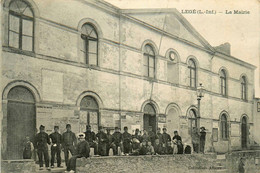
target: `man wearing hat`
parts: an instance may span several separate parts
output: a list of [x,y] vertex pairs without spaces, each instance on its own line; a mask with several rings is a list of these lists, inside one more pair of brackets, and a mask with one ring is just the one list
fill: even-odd
[[201,127],[200,130],[201,130],[200,133],[200,152],[203,153],[204,153],[205,144],[206,134],[205,129],[206,131],[205,127]]
[[98,142],[98,149],[99,155],[104,156],[106,156],[106,145],[108,141],[107,135],[104,131],[103,127],[101,125],[99,128],[99,133],[97,134]]
[[168,151],[172,148],[168,145],[171,143],[171,138],[169,134],[167,133],[167,129],[165,128],[163,128],[162,141],[163,148],[164,152],[164,154],[170,154],[171,151]]
[[40,128],[40,132],[36,135],[35,140],[35,145],[36,145],[35,147],[37,151],[39,159],[40,170],[44,169],[43,168],[43,158],[41,157],[44,157],[45,165],[46,168],[49,169],[50,169],[49,166],[49,160],[48,149],[48,145],[46,144],[50,144],[50,140],[49,136],[45,131],[45,126],[41,125]]
[[94,148],[94,155],[98,155],[97,141],[95,133],[92,131],[91,132],[91,127],[92,126],[88,125],[86,126],[85,139],[89,144],[90,148]]
[[83,157],[87,158],[89,157],[90,149],[88,142],[85,139],[85,134],[83,133],[79,133],[78,136],[79,142],[76,147],[75,155],[72,156],[69,160],[67,166],[67,171],[64,172],[70,171],[71,172],[75,172],[76,166],[76,160],[77,158],[81,158]]
[[128,134],[128,128],[126,125],[124,128],[124,133],[122,135],[123,146],[124,154],[129,155],[129,154],[131,151],[131,142],[132,136],[129,132]]
[[51,149],[51,168],[54,168],[54,164],[55,156],[56,154],[57,162],[57,167],[61,167],[61,157],[60,155],[61,151],[61,147],[62,137],[60,133],[59,132],[59,126],[54,126],[54,132],[49,135],[50,138],[52,142]]
[[71,126],[72,125],[68,124],[67,123],[66,128],[67,131],[62,134],[62,146],[64,150],[65,162],[67,167],[67,165],[69,157],[69,153],[70,151],[71,155],[74,155],[75,151],[75,147],[77,143],[77,139],[75,133],[74,134],[71,130]]
[[115,131],[112,136],[113,136],[114,142],[113,142],[115,146],[115,152],[112,154],[117,155],[119,154],[118,151],[119,146],[122,150],[122,136],[121,132],[120,132],[118,127],[115,127]]

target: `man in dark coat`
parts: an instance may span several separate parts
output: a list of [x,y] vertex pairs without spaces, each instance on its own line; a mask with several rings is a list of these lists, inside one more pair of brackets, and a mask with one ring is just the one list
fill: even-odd
[[178,131],[174,131],[174,135],[173,140],[175,145],[177,145],[177,150],[178,148],[177,154],[183,154],[183,149],[182,138],[178,135]]
[[109,151],[111,147],[113,151],[113,155],[117,154],[116,153],[116,147],[114,143],[114,138],[112,134],[110,134],[110,129],[107,129],[107,137],[108,141],[107,139],[106,150],[106,155],[109,156]]
[[67,167],[67,165],[69,157],[69,152],[72,154],[70,155],[74,155],[75,151],[75,147],[77,143],[77,139],[75,133],[74,134],[71,130],[71,126],[72,125],[68,124],[66,126],[67,131],[62,134],[62,146],[64,150],[65,162]]
[[200,152],[203,153],[204,153],[205,143],[206,138],[206,134],[205,129],[206,131],[205,127],[201,127],[200,130],[201,128],[200,135]]
[[75,155],[72,156],[69,160],[67,166],[67,171],[65,172],[69,171],[74,172],[76,169],[76,160],[77,158],[81,158],[83,157],[88,158],[89,156],[90,148],[88,143],[85,139],[85,135],[84,133],[80,133],[78,136],[79,142],[76,147]]
[[51,168],[54,168],[54,164],[55,156],[56,154],[57,162],[57,167],[61,167],[61,155],[60,157],[61,152],[61,148],[62,136],[59,132],[59,128],[58,126],[54,126],[54,132],[49,135],[50,138],[52,143],[51,148]]
[[158,128],[155,136],[155,139],[158,139],[160,144],[162,145],[162,137],[161,130],[162,129]]
[[167,150],[171,149],[170,148],[169,145],[171,141],[171,137],[170,136],[167,132],[167,129],[165,128],[163,128],[162,140],[163,150],[164,150],[164,154],[168,154],[171,152]]
[[120,132],[118,127],[115,127],[115,131],[112,136],[113,136],[114,142],[113,142],[115,146],[115,153],[112,154],[117,155],[119,154],[118,151],[119,146],[120,147],[122,151],[122,136],[121,132]]
[[132,136],[129,132],[128,134],[128,127],[125,126],[124,129],[124,133],[122,135],[123,146],[124,154],[129,155],[129,154],[131,151],[131,142]]
[[154,146],[156,137],[155,133],[153,131],[152,126],[149,126],[149,128],[148,135],[152,144],[152,146]]
[[98,150],[97,139],[95,133],[91,130],[91,126],[89,125],[87,125],[86,128],[85,136],[85,140],[89,143],[90,148],[94,148],[94,155],[98,155]]
[[96,134],[98,135],[96,135],[98,139],[98,151],[99,155],[104,156],[106,156],[106,145],[108,141],[108,139],[106,133],[105,133],[103,128],[101,125],[99,128],[99,133]]
[[37,150],[38,155],[39,159],[40,170],[44,169],[43,168],[43,155],[44,157],[45,165],[47,169],[51,169],[49,167],[49,160],[48,149],[48,145],[46,144],[50,144],[50,141],[49,136],[45,131],[45,126],[41,125],[40,128],[40,132],[36,135],[35,142],[36,147],[35,145],[35,147]]

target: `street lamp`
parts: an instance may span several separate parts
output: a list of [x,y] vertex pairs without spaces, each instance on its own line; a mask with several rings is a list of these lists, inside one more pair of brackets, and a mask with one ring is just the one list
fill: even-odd
[[197,88],[197,94],[198,106],[198,110],[197,123],[198,131],[200,128],[200,116],[201,118],[200,113],[200,101],[203,96],[204,98],[204,92],[205,90],[201,82],[200,84]]
[[[200,116],[201,118],[200,113],[200,101],[203,96],[204,98],[204,90],[205,90],[203,86],[202,87],[202,83],[200,83],[200,84],[197,88],[197,94],[198,106],[198,110],[197,123],[198,133],[200,130]],[[200,138],[199,141],[199,146],[198,148],[200,153],[200,146],[201,148],[200,143]]]

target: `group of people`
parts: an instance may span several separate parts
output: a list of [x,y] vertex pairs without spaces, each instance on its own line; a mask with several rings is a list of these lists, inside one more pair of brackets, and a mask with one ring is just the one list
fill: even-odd
[[[65,163],[68,171],[75,172],[76,159],[82,157],[89,157],[91,148],[93,148],[94,152],[93,154],[97,156],[120,155],[153,155],[176,154],[191,154],[191,148],[188,144],[184,149],[181,136],[179,136],[178,131],[174,131],[173,139],[167,132],[167,128],[163,128],[163,134],[159,127],[155,133],[150,126],[148,131],[144,130],[142,136],[140,130],[136,128],[134,135],[129,134],[127,127],[124,127],[124,131],[122,134],[117,126],[113,134],[110,133],[110,129],[106,129],[106,133],[104,127],[99,127],[99,131],[96,135],[91,129],[91,126],[87,124],[85,133],[79,133],[76,138],[75,133],[71,131],[71,124],[66,124],[66,132],[60,135],[58,126],[54,126],[54,132],[49,135],[45,132],[45,128],[42,124],[40,127],[40,132],[35,137],[34,145],[27,139],[24,149],[24,158],[30,158],[32,149],[34,147],[38,155],[39,159],[40,170],[43,170],[43,156],[44,158],[46,168],[49,169],[49,162],[48,145],[51,145],[51,168],[54,168],[55,155],[57,162],[57,167],[61,167],[61,151],[64,151]],[[203,128],[202,126],[200,134],[193,128],[192,139],[194,152],[204,152],[205,138],[206,134],[204,126]],[[72,156],[69,160],[69,152],[70,152]]]

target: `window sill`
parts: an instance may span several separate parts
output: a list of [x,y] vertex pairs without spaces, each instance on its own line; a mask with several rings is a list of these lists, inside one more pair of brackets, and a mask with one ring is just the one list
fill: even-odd
[[87,68],[92,69],[100,70],[100,67],[96,65],[91,65],[83,63],[80,63],[81,65]]
[[229,141],[229,138],[225,139],[221,138],[223,139],[220,139],[220,141]]
[[19,54],[25,55],[33,57],[35,57],[35,52],[23,50],[11,47],[9,47],[3,46],[3,50],[9,52]]
[[155,78],[150,77],[146,76],[144,76],[145,79],[151,82],[157,82],[159,81]]

